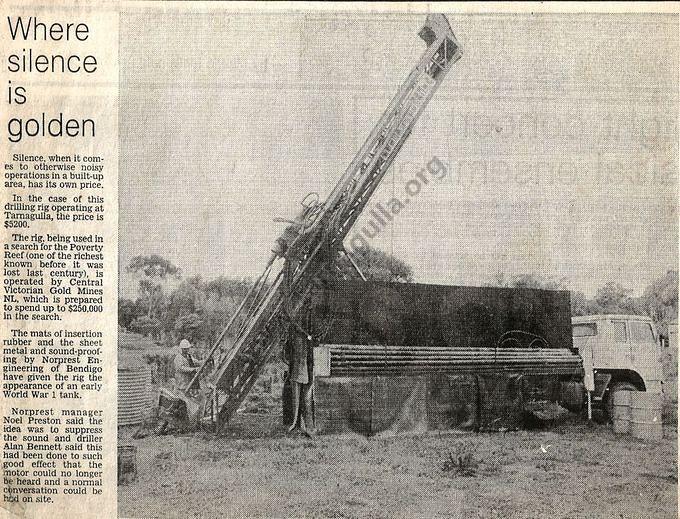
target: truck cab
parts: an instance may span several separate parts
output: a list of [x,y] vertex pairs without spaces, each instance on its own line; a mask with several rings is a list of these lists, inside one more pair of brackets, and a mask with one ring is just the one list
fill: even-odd
[[602,403],[606,409],[610,408],[613,393],[620,390],[632,390],[662,393],[662,385],[661,348],[659,338],[651,318],[637,315],[591,315],[572,318],[572,328],[573,342],[583,359],[586,381],[590,376],[593,401]]

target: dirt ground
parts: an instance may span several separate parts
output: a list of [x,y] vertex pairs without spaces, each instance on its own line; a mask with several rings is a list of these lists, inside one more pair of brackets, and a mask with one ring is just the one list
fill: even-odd
[[313,439],[285,435],[278,416],[238,414],[226,435],[218,437],[205,434],[129,439],[133,430],[120,430],[121,442],[137,445],[138,476],[134,482],[119,487],[119,515],[123,517],[204,518],[213,517],[343,517],[580,518],[677,518],[677,427],[666,426],[664,439],[659,443],[645,443],[627,436],[615,436],[606,425],[594,426],[577,419],[549,430],[496,433],[455,433],[379,438],[321,436]]

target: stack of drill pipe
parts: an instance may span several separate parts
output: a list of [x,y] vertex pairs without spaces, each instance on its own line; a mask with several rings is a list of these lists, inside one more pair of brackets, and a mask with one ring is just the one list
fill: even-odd
[[416,347],[368,345],[328,345],[331,355],[331,376],[435,373],[436,372],[482,374],[503,372],[541,375],[546,374],[568,375],[579,374],[582,370],[581,360],[579,356],[567,349],[531,348],[482,348]]

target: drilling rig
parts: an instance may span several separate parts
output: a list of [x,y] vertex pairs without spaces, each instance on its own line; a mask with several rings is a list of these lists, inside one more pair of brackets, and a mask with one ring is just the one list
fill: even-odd
[[[220,430],[242,403],[272,353],[284,338],[284,331],[298,316],[318,278],[324,271],[334,268],[339,255],[344,254],[352,261],[342,243],[396,157],[423,111],[451,68],[462,56],[460,47],[446,17],[441,14],[429,14],[419,34],[427,46],[418,62],[400,87],[376,125],[323,204],[314,196],[305,197],[300,215],[291,221],[275,244],[264,271],[252,286],[209,351],[190,383],[179,391],[164,389],[161,393],[161,408],[166,412],[187,421],[192,425]],[[199,396],[193,388],[200,378],[203,389]]]

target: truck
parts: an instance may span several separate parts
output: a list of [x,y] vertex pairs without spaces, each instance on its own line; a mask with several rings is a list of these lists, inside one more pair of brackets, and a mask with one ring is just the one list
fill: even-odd
[[[220,431],[238,409],[273,353],[290,340],[290,329],[300,329],[313,298],[329,272],[336,272],[339,258],[347,258],[364,282],[366,278],[343,243],[413,130],[416,123],[454,64],[462,58],[462,49],[444,14],[429,14],[418,34],[427,47],[324,202],[317,192],[304,197],[299,214],[292,220],[274,219],[289,224],[274,243],[263,273],[257,278],[205,356],[190,382],[178,389],[162,388],[160,396],[160,416],[198,428]],[[354,376],[383,383],[383,376],[421,372],[475,378],[466,380],[478,395],[484,392],[488,406],[478,406],[482,410],[505,399],[494,398],[495,394],[509,395],[523,392],[533,398],[540,385],[554,398],[581,405],[584,393],[583,372],[579,355],[572,346],[569,319],[568,293],[555,295],[513,291],[488,293],[479,287],[469,294],[464,288],[399,287],[408,292],[401,297],[379,299],[366,307],[364,314],[380,309],[374,320],[380,322],[388,304],[401,300],[407,308],[418,307],[435,293],[452,291],[457,296],[445,298],[454,314],[442,316],[454,328],[432,342],[422,341],[438,327],[428,324],[439,311],[436,304],[417,326],[404,324],[405,330],[423,329],[414,343],[402,342],[395,336],[375,337],[376,330],[365,330],[369,335],[347,337],[344,345],[330,344],[325,350],[325,377],[341,379]],[[657,339],[650,320],[622,318],[623,326],[588,317],[577,330],[581,356],[590,351],[586,380],[594,381],[595,398],[608,404],[611,392],[623,389],[658,390],[661,378],[630,360],[617,362],[617,352],[608,363],[601,363],[618,343],[614,340],[601,344],[598,328],[608,337],[623,333],[629,354],[651,365],[640,349],[648,348],[646,333]],[[547,305],[548,314],[562,316],[563,327],[554,341],[549,336],[556,326],[540,327],[536,315]],[[524,383],[534,376],[546,378],[539,384]],[[491,378],[504,374],[505,378],[499,386]],[[480,399],[472,394],[461,396],[461,400]],[[381,386],[386,396],[395,388]],[[360,288],[350,292],[356,302]],[[462,297],[467,304],[452,305]],[[439,379],[431,389],[440,391]],[[201,386],[199,395],[191,388]],[[607,331],[607,324],[619,331]],[[571,394],[563,400],[558,394]],[[330,325],[337,316],[330,316]]]
[[606,314],[572,317],[573,342],[583,360],[586,381],[591,378],[593,388],[591,392],[593,403],[600,406],[610,418],[612,413],[613,395],[618,391],[644,391],[654,393],[663,393],[662,354],[661,340],[651,318],[639,315],[624,315]]

